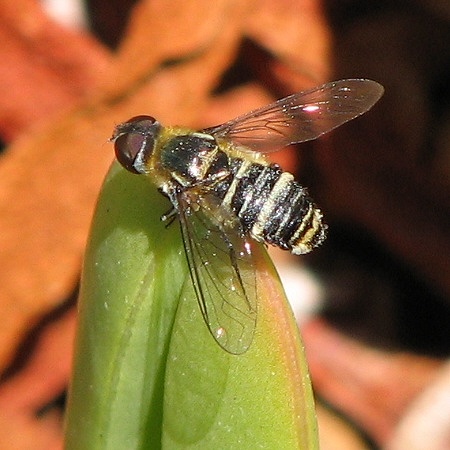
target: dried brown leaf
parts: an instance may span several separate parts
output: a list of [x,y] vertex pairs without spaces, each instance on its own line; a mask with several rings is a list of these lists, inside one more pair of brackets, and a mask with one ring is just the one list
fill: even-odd
[[269,68],[287,87],[292,92],[323,83],[330,75],[329,57],[330,37],[329,29],[324,16],[321,3],[313,0],[283,0],[279,1],[261,0],[255,4],[246,24],[246,34],[275,57]]
[[62,438],[62,413],[55,408],[44,408],[55,400],[57,396],[62,394],[65,390],[71,366],[71,354],[68,350],[72,345],[76,314],[74,308],[65,314],[57,321],[50,324],[38,340],[33,356],[20,373],[0,385],[0,448],[5,449],[14,449],[27,448],[37,450],[47,450],[53,448],[61,448]]
[[439,370],[443,363],[441,360],[404,353],[390,353],[368,347],[347,337],[320,321],[314,321],[305,325],[302,330],[307,350],[309,366],[316,390],[324,398],[349,417],[367,433],[380,444],[385,443],[392,435],[400,419],[414,400],[426,386],[433,383]]
[[0,84],[2,88],[2,95],[0,99],[0,135],[5,142],[9,142],[26,128],[46,121],[49,116],[67,107],[84,95],[98,82],[106,67],[109,57],[106,51],[98,42],[81,32],[69,31],[48,18],[43,12],[39,4],[33,0],[17,0],[13,2],[1,2],[0,7],[0,39],[2,43],[0,47]]

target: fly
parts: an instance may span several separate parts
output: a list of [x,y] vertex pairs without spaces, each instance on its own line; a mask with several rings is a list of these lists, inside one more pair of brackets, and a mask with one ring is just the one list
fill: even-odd
[[168,221],[178,217],[191,278],[202,315],[211,334],[222,348],[232,354],[241,354],[247,351],[252,342],[257,318],[257,293],[255,268],[252,249],[255,241],[273,245],[296,254],[304,254],[321,244],[325,238],[326,225],[322,223],[322,214],[308,195],[306,189],[293,179],[293,175],[268,162],[264,154],[292,144],[315,139],[366,112],[378,101],[384,90],[380,84],[366,79],[350,79],[332,82],[311,90],[294,94],[217,126],[198,131],[180,127],[164,127],[155,118],[146,115],[136,116],[116,127],[113,136],[117,160],[131,173],[147,175],[172,204],[172,211],[161,218]]

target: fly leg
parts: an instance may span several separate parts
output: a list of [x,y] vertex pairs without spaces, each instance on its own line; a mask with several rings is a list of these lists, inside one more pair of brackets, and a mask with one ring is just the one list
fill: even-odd
[[178,203],[178,196],[181,191],[181,187],[171,184],[166,184],[166,185],[158,189],[164,196],[168,197],[173,206],[165,213],[161,216],[160,220],[165,223],[165,227],[168,228],[174,221],[178,216],[178,210],[179,212]]

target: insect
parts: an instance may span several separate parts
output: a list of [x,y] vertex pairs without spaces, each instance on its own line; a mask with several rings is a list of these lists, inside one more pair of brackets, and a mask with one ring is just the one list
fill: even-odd
[[191,278],[202,315],[211,334],[222,348],[232,354],[241,354],[247,351],[252,342],[257,318],[257,291],[253,249],[256,241],[267,243],[298,254],[307,253],[324,241],[326,227],[322,222],[322,214],[307,194],[306,189],[278,166],[267,161],[264,154],[292,144],[315,139],[370,109],[383,94],[383,87],[374,81],[363,79],[348,79],[329,83],[311,90],[294,94],[217,126],[198,131],[180,127],[164,127],[153,117],[145,115],[136,116],[116,127],[112,138],[117,159],[131,173],[147,175],[172,204],[172,210],[161,218],[169,223],[178,217]]

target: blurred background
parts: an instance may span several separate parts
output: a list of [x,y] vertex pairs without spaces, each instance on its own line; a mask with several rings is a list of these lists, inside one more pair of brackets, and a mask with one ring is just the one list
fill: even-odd
[[386,94],[371,111],[321,139],[274,154],[272,159],[294,173],[320,206],[329,226],[328,238],[321,248],[302,258],[273,253],[301,324],[318,405],[322,449],[450,449],[450,337],[450,6],[445,0],[371,1],[258,0],[237,1],[125,0],[56,1],[17,0],[0,4],[0,86],[0,138],[4,147],[0,159],[0,344],[0,447],[6,449],[61,448],[62,413],[68,377],[75,318],[75,301],[84,245],[98,189],[114,155],[108,140],[115,125],[137,114],[151,114],[166,124],[181,124],[198,128],[214,125],[288,94],[341,78],[370,78],[384,85]]

